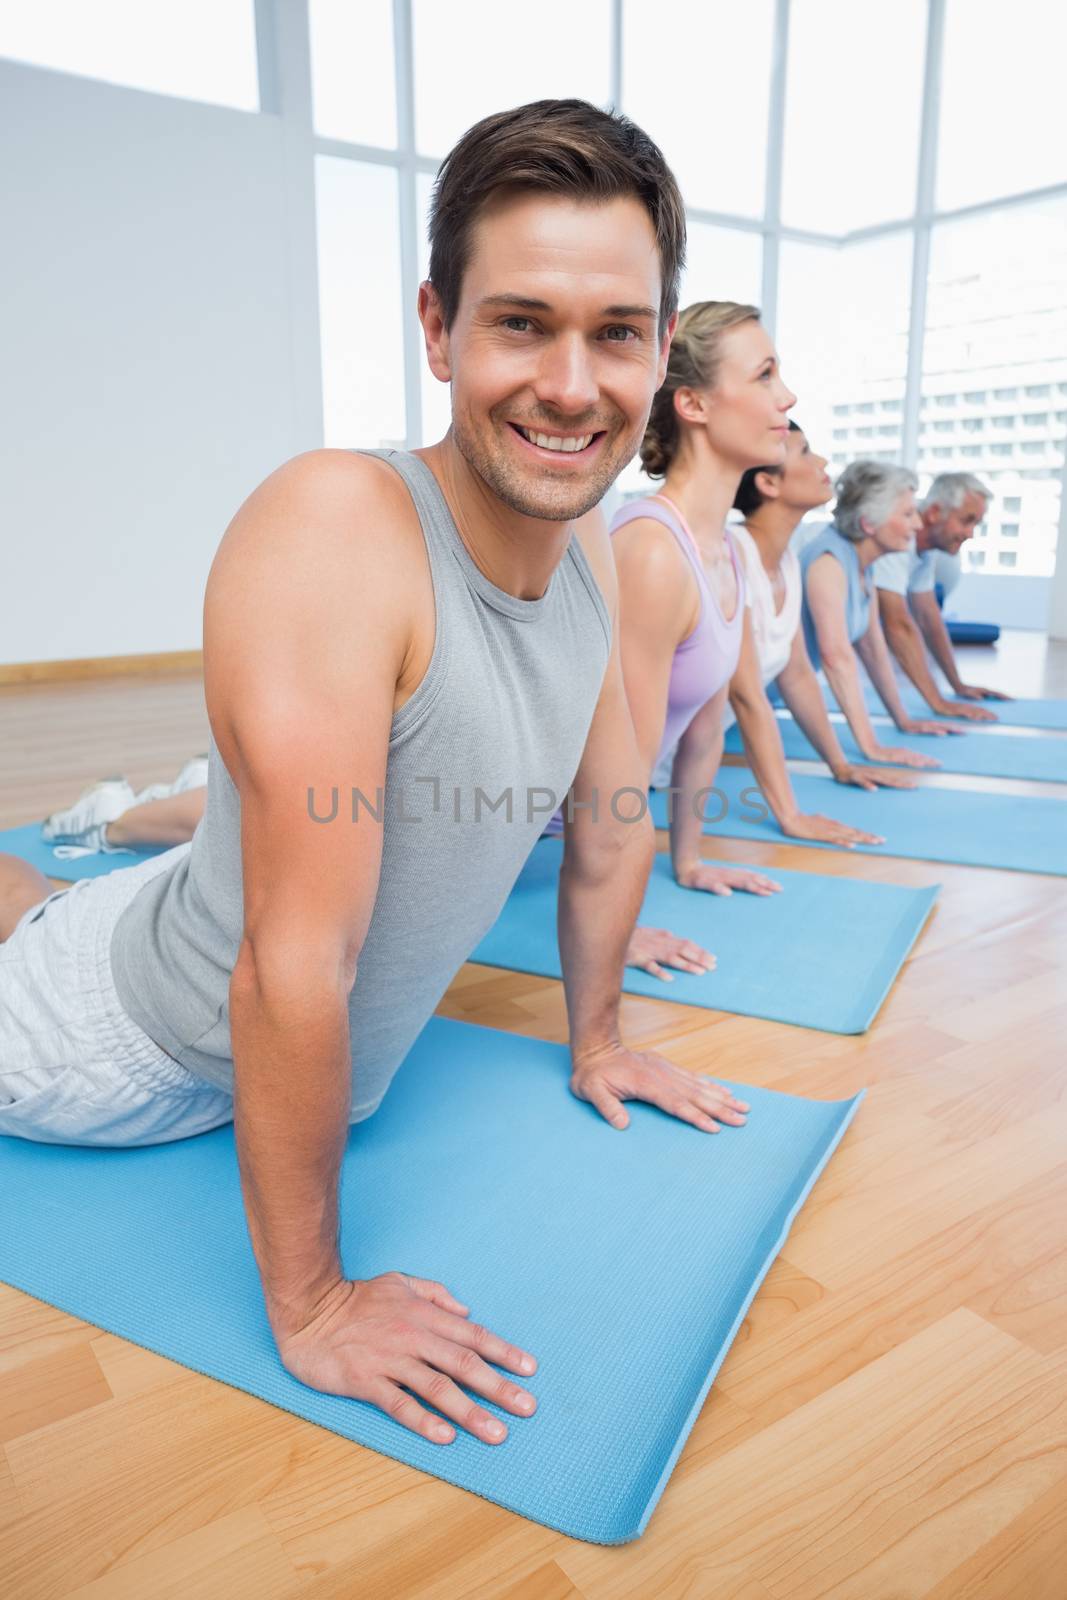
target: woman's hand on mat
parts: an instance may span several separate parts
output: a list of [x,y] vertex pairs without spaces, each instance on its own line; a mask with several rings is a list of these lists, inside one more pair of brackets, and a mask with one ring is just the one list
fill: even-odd
[[989,699],[1000,701],[1010,701],[1012,696],[992,688],[965,684],[960,684],[955,692],[962,698],[970,700]]
[[957,704],[946,700],[936,706],[937,713],[942,716],[962,718],[968,721],[987,722],[994,722],[998,720],[996,714],[981,704]]
[[898,725],[900,731],[912,735],[941,736],[960,735],[968,731],[964,726],[924,719],[907,718]]
[[867,791],[874,791],[880,786],[902,789],[914,789],[917,785],[917,780],[908,774],[889,768],[848,764],[833,770],[832,774],[836,782],[846,785],[855,786]]
[[864,752],[868,759],[877,762],[901,765],[919,769],[938,769],[941,763],[931,756],[901,748],[878,745]]
[[625,960],[626,965],[640,968],[666,982],[673,981],[672,974],[664,969],[669,967],[700,976],[716,967],[716,957],[692,941],[673,934],[667,930],[639,926],[635,928],[628,945]]
[[[434,1443],[447,1444],[455,1438],[455,1424],[487,1443],[498,1444],[507,1436],[507,1426],[472,1400],[464,1388],[519,1416],[532,1416],[537,1403],[533,1395],[501,1376],[490,1363],[526,1377],[535,1372],[535,1357],[467,1319],[470,1311],[440,1283],[393,1271],[365,1281],[338,1279],[318,1301],[302,1327],[273,1328],[283,1364],[298,1380],[321,1392],[367,1401],[413,1432]],[[420,1399],[452,1421],[448,1423],[419,1403]]]
[[680,886],[726,897],[737,890],[760,896],[766,896],[781,891],[781,885],[771,878],[748,869],[713,866],[704,862],[698,862],[689,866],[677,868],[675,876]]
[[782,832],[791,838],[827,843],[847,848],[861,844],[868,845],[880,845],[885,843],[885,838],[838,822],[831,818],[816,814],[802,814],[798,813],[781,821]]
[[632,1099],[644,1101],[706,1132],[719,1132],[721,1125],[744,1126],[749,1106],[715,1081],[682,1069],[656,1053],[632,1051],[617,1043],[579,1054],[572,1050],[573,1068],[570,1087],[575,1096],[592,1104],[606,1121],[619,1130],[627,1128],[630,1119],[622,1102]]

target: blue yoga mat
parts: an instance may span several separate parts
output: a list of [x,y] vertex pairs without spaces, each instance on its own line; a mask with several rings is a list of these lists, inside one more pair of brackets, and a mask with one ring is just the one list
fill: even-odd
[[[793,773],[790,779],[801,810],[821,814],[886,837],[884,847],[855,846],[858,852],[1067,876],[1067,799],[1019,796],[920,786],[914,790],[863,791],[835,783],[832,778]],[[788,844],[760,795],[754,774],[745,768],[721,767],[715,788],[705,808],[705,833]],[[651,812],[657,827],[667,827],[667,795],[661,790],[651,795]],[[810,848],[825,849],[838,847],[812,844]]]
[[508,1439],[494,1448],[460,1432],[448,1447],[430,1445],[364,1402],[320,1394],[287,1374],[272,1343],[244,1218],[231,1128],[147,1149],[99,1150],[0,1138],[0,1280],[103,1328],[573,1537],[614,1545],[643,1532],[730,1345],[797,1212],[849,1124],[860,1098],[826,1104],[747,1086],[740,1093],[751,1105],[747,1126],[709,1135],[633,1101],[630,1127],[620,1134],[569,1093],[567,1048],[437,1018],[422,1033],[377,1114],[351,1131],[342,1177],[342,1238],[346,1273],[363,1279],[393,1269],[441,1280],[471,1307],[471,1317],[535,1353],[540,1369],[526,1384],[539,1400],[533,1419],[507,1416]]
[[[1067,730],[1067,699],[1023,699],[1004,701],[991,700],[982,702],[1001,722],[1007,725],[1049,730]],[[905,706],[911,715],[919,717],[935,716],[911,684],[898,682]],[[887,717],[884,704],[871,684],[865,681],[864,690],[868,710],[874,716]],[[828,685],[824,684],[824,699],[831,709],[837,709],[837,703]],[[974,703],[958,700],[959,705]],[[947,699],[955,700],[950,694]]]
[[[895,727],[881,733],[886,744],[904,748],[932,757],[944,772],[1067,783],[1067,739],[1061,739],[977,731],[940,737],[900,734]],[[815,760],[820,759],[792,716],[779,714],[778,721],[786,756],[791,759]],[[859,763],[865,762],[847,724],[834,724],[846,756]],[[728,731],[725,748],[732,753],[744,753],[740,733],[736,724]]]
[[[939,887],[913,889],[791,871],[774,871],[783,892],[764,898],[737,892],[727,898],[679,888],[673,878],[668,857],[657,855],[639,920],[695,940],[718,956],[717,970],[701,976],[677,972],[670,985],[638,968],[626,967],[623,986],[626,992],[846,1034],[862,1033],[868,1029],[932,909]],[[563,841],[543,838],[536,846],[493,928],[472,954],[473,961],[559,978],[561,973],[556,927],[557,890]]]
[[54,846],[42,838],[40,822],[0,831],[0,853],[14,854],[31,863],[47,876],[67,881],[103,876],[115,870],[134,865],[148,857],[158,855],[171,846],[161,846],[135,852],[126,850],[106,853],[101,852],[70,859],[59,858],[54,853]]
[[996,643],[1000,636],[1000,627],[992,623],[946,619],[946,626],[952,643],[958,645],[991,645]]

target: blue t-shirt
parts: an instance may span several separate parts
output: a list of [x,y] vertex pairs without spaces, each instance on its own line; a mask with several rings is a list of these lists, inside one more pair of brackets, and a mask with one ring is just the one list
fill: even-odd
[[937,551],[932,548],[920,554],[913,545],[909,550],[886,554],[873,563],[871,570],[876,587],[895,593],[903,597],[910,593],[931,592],[935,587]]
[[802,616],[806,645],[813,667],[820,666],[820,656],[814,623],[808,602],[808,577],[812,564],[823,555],[831,555],[841,564],[847,579],[846,603],[846,623],[849,640],[854,643],[866,634],[870,619],[871,587],[861,568],[855,543],[840,533],[835,524],[830,524],[801,548],[799,555],[803,584],[803,603]]

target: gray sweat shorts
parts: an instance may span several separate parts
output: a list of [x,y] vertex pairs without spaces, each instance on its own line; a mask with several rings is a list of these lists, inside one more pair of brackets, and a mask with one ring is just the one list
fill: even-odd
[[168,1142],[204,1132],[233,1120],[232,1096],[195,1076],[155,1044],[120,1006],[109,963],[111,936],[119,916],[142,885],[171,864],[186,844],[100,878],[83,880],[28,909],[0,950],[0,1133],[45,1143],[99,1146],[134,1146]]

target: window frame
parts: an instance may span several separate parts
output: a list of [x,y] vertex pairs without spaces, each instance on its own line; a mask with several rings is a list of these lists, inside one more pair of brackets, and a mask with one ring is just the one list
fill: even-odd
[[[1067,199],[1067,183],[1002,195],[959,208],[939,210],[935,204],[946,0],[927,0],[922,93],[914,207],[910,214],[839,235],[784,224],[780,216],[791,0],[775,0],[770,72],[764,211],[759,219],[687,206],[690,220],[761,236],[762,245],[762,313],[773,337],[777,320],[780,248],[785,239],[843,249],[888,234],[905,234],[911,241],[911,287],[906,371],[901,409],[901,459],[918,460],[928,277],[933,229],[958,218],[998,212],[1044,199]],[[396,167],[400,200],[401,291],[406,313],[403,326],[406,445],[410,448],[422,442],[422,345],[414,309],[419,281],[420,222],[417,193],[418,176],[436,174],[437,160],[419,154],[416,146],[412,0],[393,0],[393,32],[398,141],[393,151],[318,136],[312,124],[308,0],[255,0],[261,112],[296,125],[307,171],[290,179],[304,203],[298,218],[314,223],[314,158],[321,154]],[[305,329],[314,326],[314,366],[319,366],[317,270],[313,237],[290,248],[304,270],[298,288],[305,305]],[[609,38],[611,103],[626,108],[622,101],[625,0],[611,0]],[[1062,483],[1063,518],[1067,520],[1067,462]],[[305,383],[313,368],[305,361]],[[314,413],[308,396],[304,414]]]

